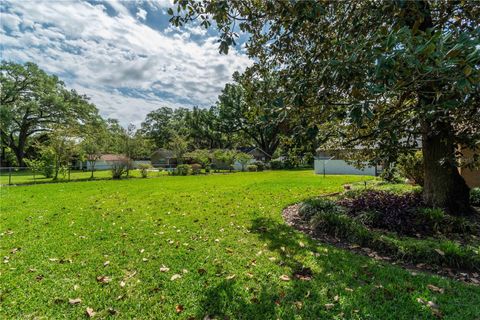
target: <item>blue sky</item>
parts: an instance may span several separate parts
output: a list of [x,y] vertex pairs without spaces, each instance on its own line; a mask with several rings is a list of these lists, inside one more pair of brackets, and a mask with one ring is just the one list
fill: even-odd
[[167,10],[171,5],[171,0],[147,1],[2,1],[0,40],[1,59],[19,62],[33,61],[48,72],[58,75],[69,87],[89,96],[101,111],[102,116],[116,118],[124,125],[132,122],[138,126],[148,112],[162,106],[177,107],[208,106],[214,103],[225,83],[229,82],[234,71],[243,71],[251,62],[241,48],[243,44],[240,40],[238,47],[227,55],[219,55],[215,31],[202,28],[191,24],[180,30],[169,25]]

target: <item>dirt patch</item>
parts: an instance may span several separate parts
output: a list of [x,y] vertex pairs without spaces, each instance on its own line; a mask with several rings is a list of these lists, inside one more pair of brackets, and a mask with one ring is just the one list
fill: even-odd
[[471,284],[480,286],[480,274],[476,272],[470,272],[449,268],[445,268],[421,263],[417,264],[406,263],[395,259],[386,255],[380,254],[373,249],[346,242],[334,237],[321,233],[317,232],[311,228],[309,224],[300,218],[299,213],[300,204],[295,204],[285,208],[282,213],[283,218],[288,225],[308,235],[312,238],[355,253],[370,257],[376,260],[383,261],[400,266],[410,271],[412,275],[416,275],[416,271],[429,272],[427,273],[435,274]]

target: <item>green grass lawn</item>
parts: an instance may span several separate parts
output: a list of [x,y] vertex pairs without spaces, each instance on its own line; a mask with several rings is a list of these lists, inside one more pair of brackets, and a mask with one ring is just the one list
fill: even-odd
[[[3,260],[0,266],[0,319],[83,319],[87,306],[96,312],[95,318],[141,319],[205,319],[215,319],[434,319],[431,310],[418,302],[418,298],[436,303],[446,319],[475,319],[480,317],[480,288],[422,273],[412,275],[409,271],[313,241],[283,223],[280,210],[287,205],[321,193],[340,191],[343,183],[360,181],[365,178],[348,176],[314,176],[311,171],[274,171],[270,172],[180,177],[167,176],[154,179],[141,179],[50,184],[1,188],[0,221],[0,254]],[[310,268],[314,273],[310,281],[295,280],[293,272],[303,266]],[[430,292],[428,284],[443,288],[445,293]],[[69,299],[81,298],[79,304],[70,304]],[[161,273],[161,266],[170,269]]]
[[[52,182],[64,182],[69,181],[68,174],[63,175],[59,174],[57,181],[53,181],[53,178],[48,178],[38,173],[34,176],[31,170],[21,170],[17,171],[13,170],[11,173],[11,177],[9,179],[9,172],[7,171],[0,172],[0,185],[7,185],[10,183],[15,185],[20,184],[48,183]],[[70,181],[76,181],[89,180],[91,176],[91,172],[89,171],[72,170],[70,174]],[[99,170],[94,172],[94,179],[111,179],[112,175],[110,170]],[[132,178],[140,178],[141,176],[140,170],[134,169],[129,171],[129,176]],[[159,177],[167,174],[166,171],[157,172],[151,171],[149,173],[149,177]]]

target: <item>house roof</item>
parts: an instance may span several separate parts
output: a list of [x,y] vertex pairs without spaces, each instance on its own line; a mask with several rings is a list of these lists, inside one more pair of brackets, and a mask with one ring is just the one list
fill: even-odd
[[107,161],[119,161],[128,159],[129,158],[124,155],[120,154],[103,154],[100,158],[100,160]]
[[252,154],[256,152],[259,153],[269,156],[268,154],[259,148],[252,146],[248,146],[250,147],[241,147],[237,148],[237,151],[244,152],[242,153]]
[[175,157],[173,151],[166,149],[161,148],[159,149],[158,149],[153,153],[151,157],[158,157],[168,159],[174,159]]

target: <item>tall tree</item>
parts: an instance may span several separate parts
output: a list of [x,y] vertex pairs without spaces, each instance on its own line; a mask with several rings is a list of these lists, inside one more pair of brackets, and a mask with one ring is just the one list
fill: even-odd
[[47,74],[32,63],[21,64],[2,62],[0,68],[0,132],[1,144],[12,149],[16,156],[18,165],[23,167],[25,151],[30,137],[36,133],[48,131],[52,125],[69,125],[73,123],[85,122],[98,117],[98,111],[95,106],[89,103],[86,97],[80,95],[74,91],[67,90],[64,85],[56,76]]
[[279,145],[280,141],[280,135],[285,126],[285,123],[281,107],[283,102],[275,79],[269,75],[264,76],[260,79],[252,79],[250,75],[242,76],[235,72],[234,77],[235,83],[226,85],[218,99],[219,116],[225,132],[241,132],[254,142],[255,146],[264,152],[267,156],[268,160],[272,157]]
[[198,18],[203,26],[210,27],[212,19],[220,32],[220,51],[227,54],[229,46],[235,44],[236,26],[251,34],[247,46],[249,55],[256,58],[258,62],[254,68],[261,66],[277,70],[291,98],[289,105],[295,108],[314,109],[320,123],[334,117],[359,128],[369,124],[374,116],[378,121],[372,131],[359,142],[375,140],[389,132],[392,145],[408,132],[421,137],[424,162],[424,200],[428,205],[447,208],[452,214],[466,214],[470,212],[468,196],[469,190],[457,169],[456,145],[475,147],[480,137],[480,85],[480,54],[479,45],[480,6],[474,1],[313,1],[250,1],[176,0],[179,14],[172,17],[171,22],[177,26]]

